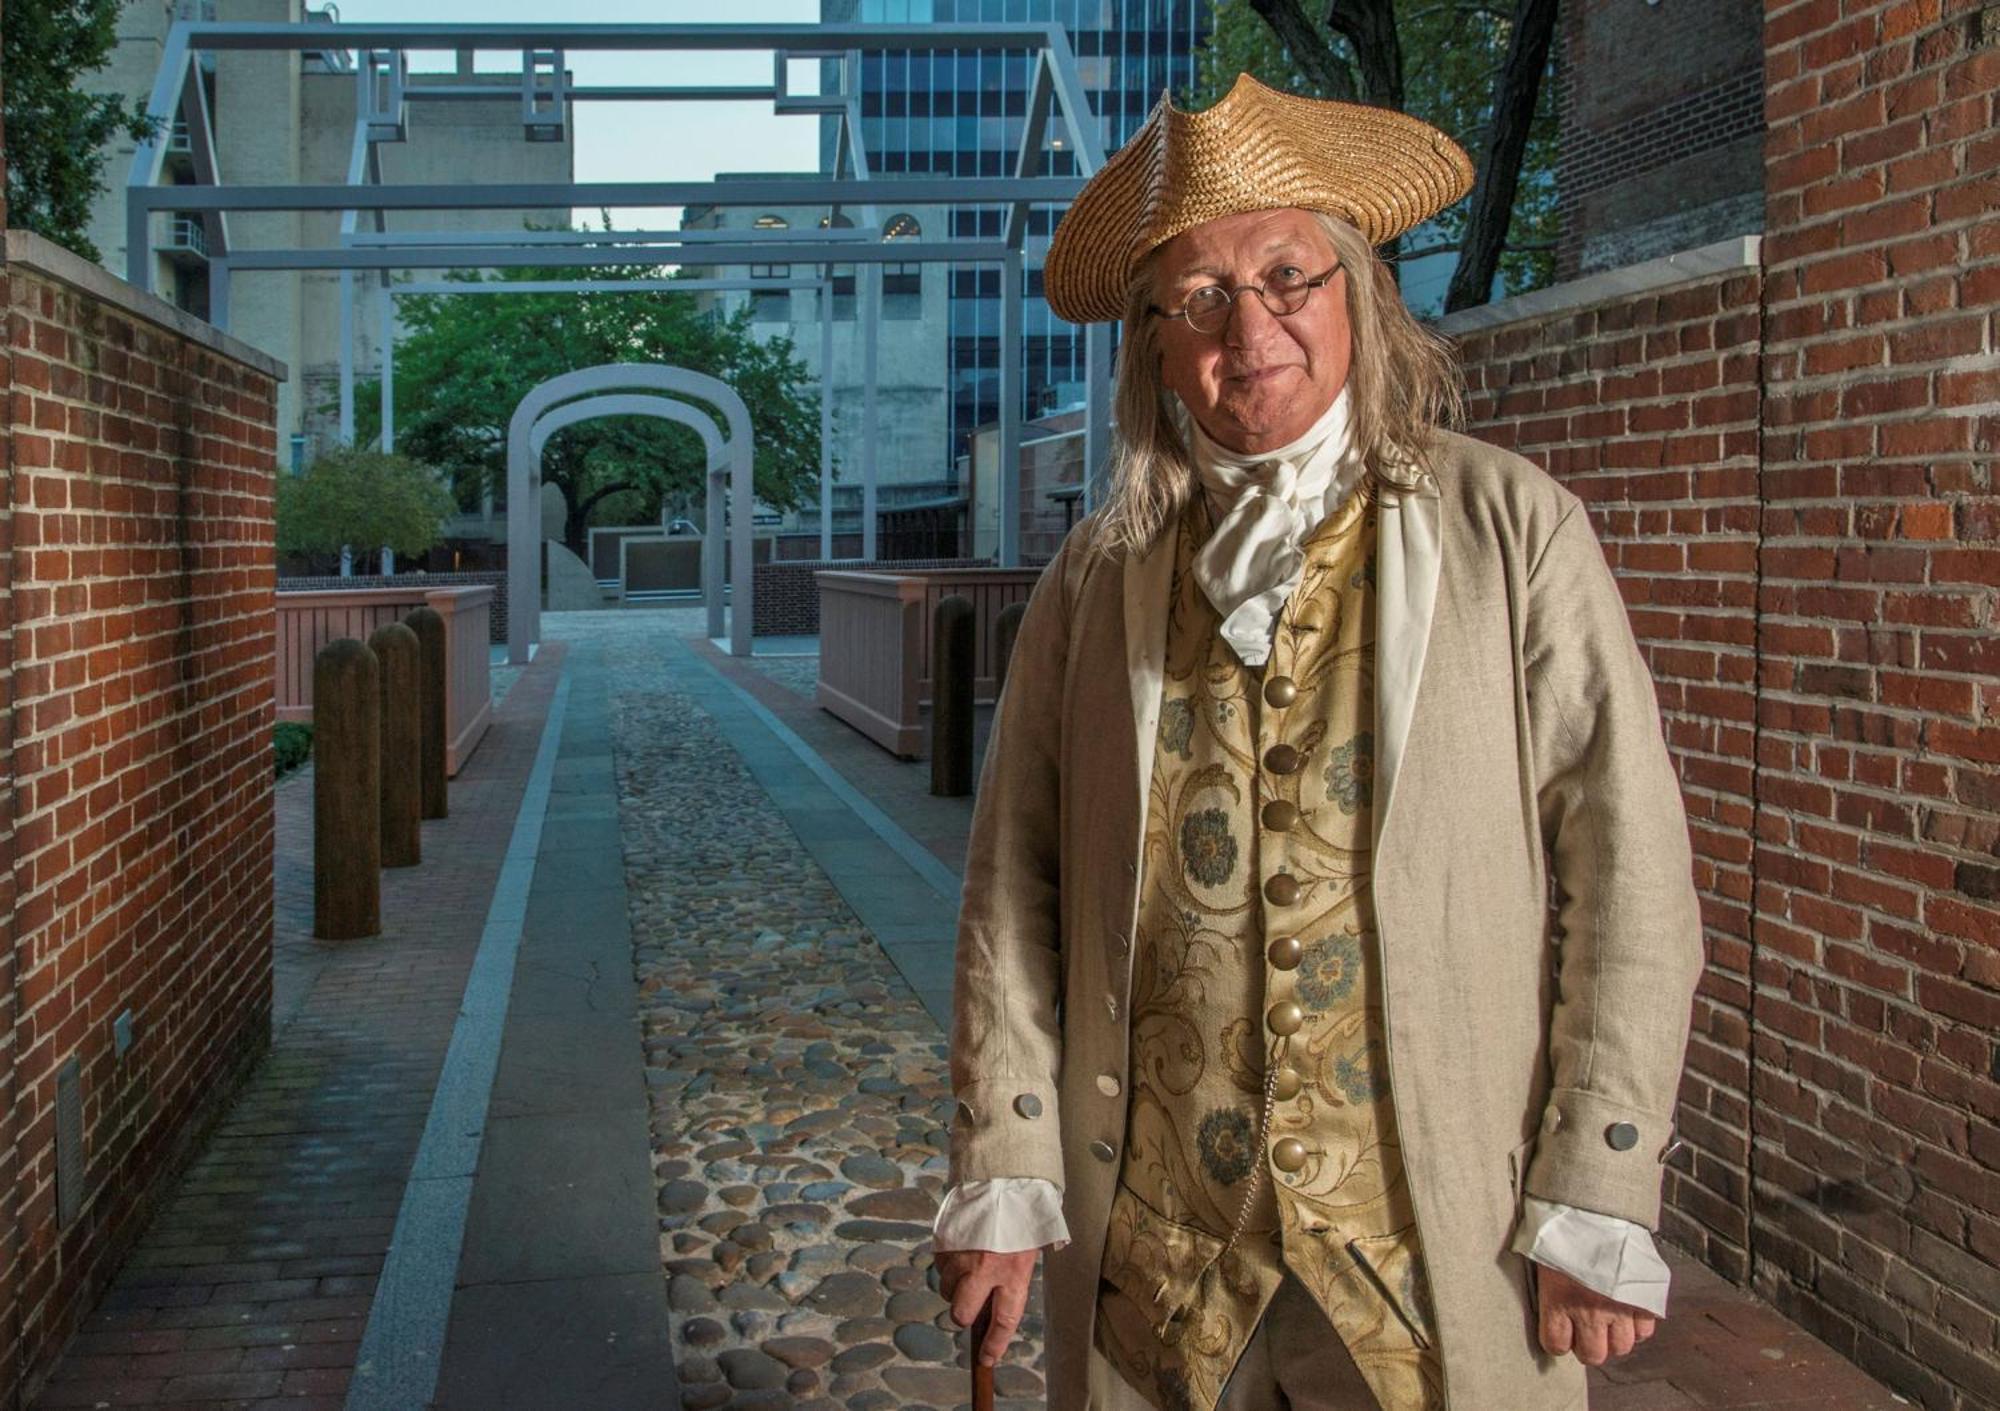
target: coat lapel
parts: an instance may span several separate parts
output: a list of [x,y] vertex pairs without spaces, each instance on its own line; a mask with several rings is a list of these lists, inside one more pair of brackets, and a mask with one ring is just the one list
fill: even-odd
[[1123,571],[1123,603],[1126,653],[1135,733],[1137,821],[1135,856],[1143,844],[1160,707],[1176,529],[1171,519],[1143,553],[1127,555]]
[[1442,564],[1441,497],[1435,477],[1426,475],[1417,491],[1385,491],[1379,506],[1377,562],[1375,841],[1379,848],[1390,814],[1426,657]]

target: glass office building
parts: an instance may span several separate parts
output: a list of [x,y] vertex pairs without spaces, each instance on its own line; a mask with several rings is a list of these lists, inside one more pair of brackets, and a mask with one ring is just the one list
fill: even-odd
[[[1210,0],[822,0],[823,21],[901,23],[1061,23],[1068,32],[1107,155],[1142,123],[1164,89],[1184,96],[1192,82],[1194,48],[1208,33]],[[875,173],[884,175],[999,176],[1011,173],[1022,132],[1035,55],[914,50],[863,56],[860,84],[862,136]],[[951,461],[965,454],[971,432],[999,416],[1000,270],[990,265],[949,268],[947,367]],[[1024,414],[1031,416],[1082,401],[1084,350],[1080,330],[1052,316],[1041,297],[1041,265],[1060,206],[1032,208],[1024,253]],[[949,212],[953,237],[999,238],[1005,209],[960,207]],[[1044,173],[1057,176],[1075,171],[1061,121],[1051,119]],[[823,138],[822,167],[830,170],[835,126],[829,121]]]

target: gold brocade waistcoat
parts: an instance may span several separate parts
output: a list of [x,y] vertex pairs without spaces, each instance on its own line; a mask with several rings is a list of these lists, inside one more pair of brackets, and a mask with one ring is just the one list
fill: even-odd
[[1158,740],[1150,791],[1131,986],[1129,1125],[1102,1269],[1096,1345],[1162,1411],[1212,1407],[1287,1269],[1312,1293],[1386,1411],[1431,1411],[1443,1405],[1440,1366],[1428,1332],[1428,1296],[1388,1089],[1376,935],[1368,886],[1372,832],[1375,502],[1366,484],[1308,534],[1302,581],[1281,612],[1268,663],[1246,667],[1218,632],[1220,619],[1190,569],[1212,522],[1199,493],[1179,520]]

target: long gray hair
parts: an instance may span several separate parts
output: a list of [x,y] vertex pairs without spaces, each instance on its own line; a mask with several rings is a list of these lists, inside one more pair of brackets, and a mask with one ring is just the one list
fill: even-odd
[[[1417,322],[1403,302],[1393,274],[1358,229],[1333,215],[1310,212],[1328,236],[1348,276],[1346,294],[1353,347],[1346,384],[1350,392],[1352,437],[1374,482],[1394,488],[1411,488],[1420,477],[1435,428],[1462,425],[1464,413],[1463,379],[1450,345]],[[1162,382],[1154,321],[1146,313],[1152,301],[1157,250],[1136,266],[1128,295],[1114,396],[1115,432],[1110,466],[1111,485],[1094,542],[1108,554],[1142,550],[1186,503],[1197,482],[1181,421],[1186,414]]]

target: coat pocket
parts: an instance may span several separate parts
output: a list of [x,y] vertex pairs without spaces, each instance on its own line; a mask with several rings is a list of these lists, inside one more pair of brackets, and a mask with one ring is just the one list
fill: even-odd
[[1100,1277],[1141,1311],[1164,1338],[1166,1326],[1195,1308],[1201,1279],[1222,1252],[1224,1241],[1208,1232],[1163,1216],[1121,1183],[1113,1198]]
[[1345,1247],[1355,1264],[1405,1326],[1420,1348],[1430,1348],[1433,1338],[1429,1293],[1417,1254],[1416,1234],[1413,1229],[1397,1234],[1363,1237],[1347,1240]]

